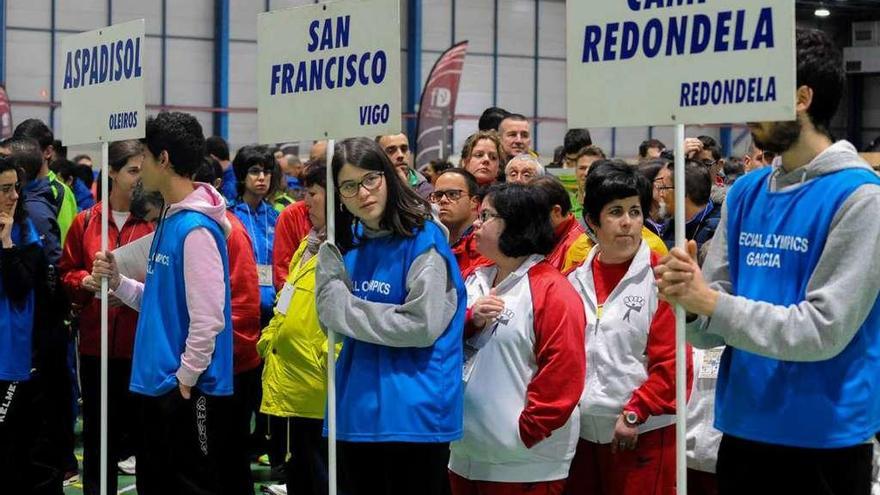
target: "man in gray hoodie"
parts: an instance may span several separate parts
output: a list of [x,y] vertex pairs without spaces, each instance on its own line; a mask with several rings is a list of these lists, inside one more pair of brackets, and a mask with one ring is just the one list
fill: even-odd
[[662,296],[689,311],[688,340],[697,348],[726,347],[719,363],[714,425],[723,433],[717,463],[720,493],[747,493],[759,481],[761,493],[869,494],[870,490],[872,451],[869,441],[880,428],[880,262],[880,179],[858,155],[850,142],[832,140],[828,127],[838,105],[845,81],[841,56],[827,35],[815,30],[797,30],[797,121],[748,124],[757,147],[781,155],[774,167],[755,171],[738,180],[731,188],[703,270],[686,250],[674,249],[655,271]]

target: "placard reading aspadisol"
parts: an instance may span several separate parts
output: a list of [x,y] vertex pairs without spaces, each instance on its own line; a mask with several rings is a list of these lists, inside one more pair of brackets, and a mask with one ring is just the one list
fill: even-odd
[[62,141],[67,145],[94,143],[140,138],[144,136],[145,110],[144,79],[145,21],[141,19],[67,37],[62,40],[62,51],[60,59],[62,66]]
[[794,0],[579,0],[567,2],[567,93],[568,123],[570,127],[694,124],[793,120],[795,116]]
[[257,88],[259,140],[265,144],[295,139],[318,139],[389,134],[400,132],[400,36],[398,0],[370,0],[334,2],[269,12],[258,16],[258,39]]

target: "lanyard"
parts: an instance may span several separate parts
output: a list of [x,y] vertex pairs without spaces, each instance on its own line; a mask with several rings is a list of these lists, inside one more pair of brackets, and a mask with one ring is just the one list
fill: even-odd
[[[261,200],[260,206],[264,206],[263,216],[264,222],[264,229],[263,233],[265,234],[264,242],[266,243],[266,248],[263,254],[267,258],[269,257],[268,224],[268,211]],[[246,202],[242,202],[248,214],[248,220],[250,229],[255,235],[256,233],[256,222],[250,207]],[[261,252],[258,247],[256,238],[257,236],[252,234],[251,238],[252,246],[259,265],[262,257],[259,253]]]

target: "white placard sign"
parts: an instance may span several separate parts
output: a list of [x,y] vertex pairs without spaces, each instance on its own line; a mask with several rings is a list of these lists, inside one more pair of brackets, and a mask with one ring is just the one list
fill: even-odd
[[795,100],[794,0],[571,0],[567,2],[567,112],[569,127],[695,124],[794,120]]
[[60,57],[62,80],[62,140],[66,146],[140,138],[144,136],[145,110],[144,81],[145,21],[141,19],[67,37],[62,40],[62,52]]
[[398,0],[367,0],[331,2],[264,13],[258,16],[258,49],[257,72],[258,131],[260,143],[273,143],[296,139],[322,139],[400,133],[400,36]]

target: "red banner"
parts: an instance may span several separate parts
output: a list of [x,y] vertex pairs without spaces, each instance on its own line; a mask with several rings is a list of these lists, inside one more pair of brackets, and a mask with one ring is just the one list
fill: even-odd
[[11,137],[13,133],[13,129],[11,111],[11,105],[6,91],[4,86],[0,86],[0,139],[5,139]]
[[468,45],[467,40],[454,45],[440,56],[431,71],[422,93],[418,116],[415,167],[419,169],[435,159],[447,159],[452,153],[453,122],[461,74]]

